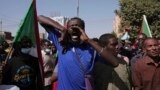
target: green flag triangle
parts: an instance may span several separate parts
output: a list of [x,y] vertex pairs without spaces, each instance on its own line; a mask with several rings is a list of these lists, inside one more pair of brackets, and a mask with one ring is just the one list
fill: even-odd
[[24,19],[21,24],[19,29],[13,41],[13,43],[21,40],[22,37],[25,36],[29,37],[32,41],[32,42],[34,46],[36,42],[35,39],[35,29],[34,31],[35,27],[34,23],[35,25],[34,20],[34,6],[33,2],[32,2],[28,11]]
[[142,32],[148,36],[146,37],[152,37],[152,36],[148,23],[145,15],[143,15],[142,30]]

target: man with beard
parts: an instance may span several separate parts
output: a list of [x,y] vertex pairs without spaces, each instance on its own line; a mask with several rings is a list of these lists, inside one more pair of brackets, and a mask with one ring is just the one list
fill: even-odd
[[[67,23],[67,27],[65,28],[55,21],[47,17],[40,15],[42,16],[38,16],[38,19],[41,25],[43,25],[43,26],[48,33],[49,34],[49,38],[55,45],[58,51],[58,89],[56,90],[86,90],[85,81],[85,74],[91,74],[95,59],[95,50],[102,56],[110,63],[114,66],[117,66],[118,64],[115,57],[111,54],[98,45],[97,42],[91,39],[89,39],[85,32],[85,24],[83,20],[77,17],[71,18]],[[83,71],[85,70],[86,72]]]
[[143,45],[142,44],[143,48],[144,52],[145,52],[146,56],[145,56],[136,62],[134,66],[133,77],[134,84],[135,90],[159,90],[160,86],[160,77],[159,79],[160,73],[160,58],[159,53],[160,55],[158,40],[154,38],[147,38],[146,40],[145,38]]

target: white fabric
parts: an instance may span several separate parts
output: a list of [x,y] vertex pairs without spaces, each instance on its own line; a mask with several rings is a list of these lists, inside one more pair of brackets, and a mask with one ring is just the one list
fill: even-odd
[[[56,58],[55,54],[53,55],[54,54],[47,55],[45,51],[43,50],[41,50],[43,63],[44,69],[44,73],[49,72],[53,72],[56,64]],[[51,78],[52,74],[48,74],[50,75],[45,76],[44,80],[45,78],[45,82],[44,85],[47,86],[51,84],[52,82],[51,83]]]
[[0,90],[20,90],[19,87],[18,87],[14,85],[0,85]]
[[38,57],[37,48],[38,47],[31,47],[31,50],[29,54],[34,57]]
[[128,33],[129,32],[125,32],[125,33],[121,38],[121,40],[128,40],[130,37]]

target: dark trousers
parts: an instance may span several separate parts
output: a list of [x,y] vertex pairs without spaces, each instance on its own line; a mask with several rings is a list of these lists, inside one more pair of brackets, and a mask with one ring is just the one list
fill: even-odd
[[44,90],[52,90],[52,83],[51,85],[45,86],[44,85]]

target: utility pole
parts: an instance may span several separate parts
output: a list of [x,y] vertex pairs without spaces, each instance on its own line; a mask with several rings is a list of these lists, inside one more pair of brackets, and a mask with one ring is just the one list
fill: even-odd
[[2,19],[0,22],[1,33],[1,37],[3,37],[2,26]]
[[0,22],[1,31],[2,33],[2,19]]
[[79,0],[77,0],[77,17],[79,17]]

